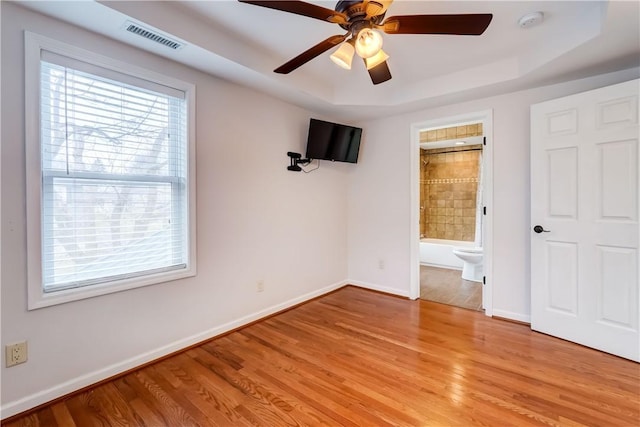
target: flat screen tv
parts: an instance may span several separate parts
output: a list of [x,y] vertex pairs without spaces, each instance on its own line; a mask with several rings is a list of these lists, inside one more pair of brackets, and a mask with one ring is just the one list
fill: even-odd
[[311,118],[310,120],[307,146],[306,157],[310,159],[316,159],[336,161],[353,163],[357,163],[362,130],[361,128],[329,122]]

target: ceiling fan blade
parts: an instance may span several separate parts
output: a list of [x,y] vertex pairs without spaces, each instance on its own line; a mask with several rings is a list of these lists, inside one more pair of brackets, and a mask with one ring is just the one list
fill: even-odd
[[287,12],[312,18],[339,24],[346,23],[348,18],[345,14],[326,8],[301,1],[265,1],[239,0],[239,2]]
[[417,15],[395,16],[390,17],[385,20],[382,25],[384,32],[388,34],[441,34],[464,35],[480,35],[486,30],[492,19],[493,14],[457,14],[453,15]]
[[343,42],[347,37],[349,33],[342,35],[338,35],[330,37],[307,50],[274,70],[274,72],[281,74],[287,74],[291,72],[321,54],[333,47]]
[[378,65],[368,70],[368,72],[373,83],[375,85],[382,83],[391,79],[392,77],[386,60]]

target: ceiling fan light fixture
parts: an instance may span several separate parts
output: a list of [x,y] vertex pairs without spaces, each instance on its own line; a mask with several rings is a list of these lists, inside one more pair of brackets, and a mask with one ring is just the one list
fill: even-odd
[[[354,51],[364,60],[372,83],[376,85],[387,81],[392,78],[387,61],[388,55],[381,50],[383,42],[382,31],[387,35],[398,34],[410,34],[461,35],[478,36],[483,34],[493,19],[493,13],[452,14],[419,14],[385,17],[387,9],[393,0],[339,0],[333,9],[328,8],[305,1],[238,0],[239,2],[307,17],[339,25],[346,33],[332,36],[314,45],[274,70],[275,73],[288,74],[315,58],[331,49],[337,48],[331,56],[332,61],[342,68],[350,69]],[[540,14],[533,16],[526,16],[520,19],[520,26],[534,25],[544,15]]]
[[360,30],[356,38],[355,49],[359,56],[365,59],[372,57],[378,53],[381,49],[383,41],[382,36],[379,31],[369,28],[365,28]]
[[342,68],[349,70],[351,69],[351,65],[355,50],[352,44],[348,42],[343,42],[339,47],[333,54],[331,54],[330,58],[334,63]]
[[369,58],[365,58],[365,61],[367,70],[369,70],[377,66],[386,61],[389,57],[382,49],[380,49],[377,54]]

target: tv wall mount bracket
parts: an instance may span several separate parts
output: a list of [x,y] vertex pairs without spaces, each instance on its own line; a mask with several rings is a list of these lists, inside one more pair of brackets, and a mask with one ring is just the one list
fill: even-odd
[[287,155],[290,159],[290,164],[287,168],[287,170],[300,172],[303,169],[298,164],[307,165],[310,163],[312,159],[306,158],[302,158],[300,153],[291,152],[287,152]]

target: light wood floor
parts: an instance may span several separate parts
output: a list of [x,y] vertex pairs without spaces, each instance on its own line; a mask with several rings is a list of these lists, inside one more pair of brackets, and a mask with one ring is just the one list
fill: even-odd
[[477,282],[470,281],[462,279],[460,270],[433,267],[420,265],[420,298],[432,301],[478,311],[482,310],[482,284]]
[[477,312],[421,300],[410,301],[352,287],[348,287],[297,308],[252,325],[48,407],[13,422],[8,426],[116,426],[135,425],[158,426],[295,426],[299,425],[360,426],[519,426],[540,425],[637,426],[640,422],[640,365],[619,358],[531,331],[527,326],[488,318]]

